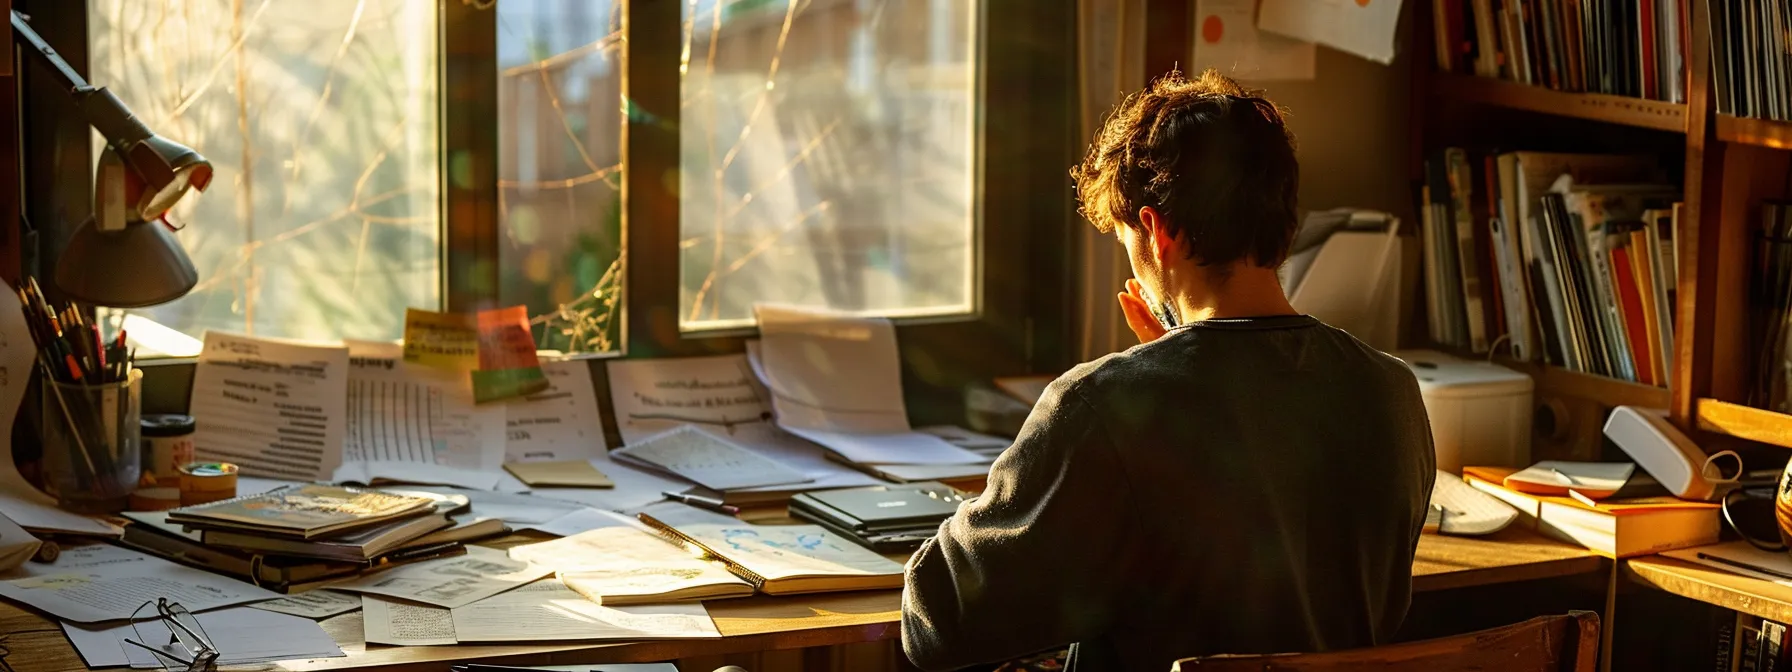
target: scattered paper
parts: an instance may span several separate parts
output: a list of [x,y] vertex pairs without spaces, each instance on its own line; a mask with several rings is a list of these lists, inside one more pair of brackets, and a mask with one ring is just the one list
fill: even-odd
[[251,608],[287,614],[317,620],[356,610],[361,608],[361,598],[356,595],[322,589],[318,589],[289,595],[281,599],[253,604]]
[[855,462],[866,464],[943,464],[980,462],[983,458],[931,436],[911,431],[902,394],[896,337],[892,324],[886,319],[852,317],[833,313],[760,304],[755,307],[761,338],[757,347],[758,371],[771,394],[779,427],[819,444]]
[[504,551],[477,546],[469,546],[465,555],[443,558],[400,566],[330,586],[336,590],[382,595],[437,606],[451,608],[469,604],[512,589],[551,574],[551,569],[511,560]]
[[643,463],[689,480],[712,490],[723,491],[778,485],[791,485],[810,481],[804,474],[725,439],[691,425],[683,426],[642,439],[612,453],[614,458]]
[[819,574],[832,575],[874,575],[901,574],[903,566],[870,550],[830,533],[826,529],[816,525],[680,524],[662,521],[724,557],[770,580]]
[[713,638],[721,636],[701,602],[671,604],[606,607],[586,599],[556,580],[541,581],[464,607],[451,609],[454,631],[459,642],[578,640],[585,641],[690,638]]
[[424,485],[420,486],[406,486],[404,490],[414,490],[446,495],[450,494],[468,497],[474,515],[501,519],[507,523],[518,525],[528,525],[544,523],[581,508],[579,504],[523,494]]
[[196,458],[237,463],[243,475],[308,480],[330,480],[342,462],[347,414],[346,395],[350,354],[345,347],[313,346],[207,331],[196,370],[191,397],[191,414],[202,419],[194,435]]
[[546,522],[524,526],[520,530],[532,530],[562,537],[570,537],[589,530],[621,525],[618,521],[630,521],[634,519],[609,511],[587,507],[583,507]]
[[513,462],[548,460],[587,459],[606,449],[599,408],[588,362],[581,360],[543,362],[541,368],[549,384],[547,389],[507,403],[504,408],[507,415],[506,460]]
[[1383,64],[1391,64],[1396,53],[1396,31],[1400,15],[1402,0],[1261,0],[1256,24],[1259,29],[1296,39],[1320,43]]
[[614,487],[614,482],[585,459],[545,462],[531,462],[509,463],[504,465],[505,470],[529,486],[607,488]]
[[451,611],[445,608],[399,603],[367,595],[362,598],[364,629],[364,639],[367,643],[401,646],[432,646],[457,644]]
[[[510,548],[511,558],[553,568],[559,580],[577,593],[600,604],[611,605],[679,601],[724,596],[745,596],[753,593],[752,586],[727,570],[723,565],[697,558],[678,545],[670,543],[649,528],[625,517],[617,516],[612,523],[560,539]],[[679,591],[706,589],[719,589],[715,592],[678,596]]]
[[[349,340],[350,365],[347,386],[348,418],[343,449],[345,460],[352,464],[337,474],[338,480],[368,482],[378,479],[445,482],[489,489],[496,481],[492,473],[503,463],[505,412],[501,406],[476,406],[465,383],[451,373],[405,361],[403,348],[396,344]],[[447,469],[412,470],[407,465],[425,465]]]
[[369,597],[364,600],[364,639],[370,643],[411,646],[450,645],[466,642],[581,640],[585,641],[720,637],[702,603],[615,607],[604,607],[585,599],[551,578],[456,609],[410,605]]
[[681,492],[691,487],[684,481],[615,461],[606,454],[590,459],[591,464],[609,477],[615,483],[614,487],[605,489],[579,488],[553,488],[537,490],[533,494],[537,497],[578,503],[590,507],[625,512],[665,499],[663,492]]
[[1663,556],[1719,569],[1733,573],[1767,581],[1783,586],[1792,587],[1792,558],[1784,551],[1765,551],[1754,547],[1746,541],[1734,541],[1717,544],[1661,552]]
[[1195,19],[1191,71],[1196,73],[1212,68],[1235,78],[1261,81],[1280,80],[1312,80],[1316,74],[1316,49],[1313,43],[1257,30],[1255,23],[1257,0],[1197,0],[1195,4]]
[[[231,665],[261,663],[283,660],[340,657],[346,655],[333,640],[317,623],[302,617],[247,608],[231,608],[195,614],[200,626],[219,651],[219,665]],[[140,669],[158,669],[162,667],[155,655],[138,647],[125,644],[124,639],[137,639],[130,624],[107,628],[89,629],[64,622],[63,630],[89,668],[99,668],[128,666]],[[166,642],[141,642],[155,647]],[[166,627],[162,626],[163,638],[167,637]]]
[[28,563],[0,577],[0,595],[70,622],[92,623],[129,618],[141,605],[164,597],[195,612],[281,597],[277,593],[218,575],[177,564],[120,547],[98,544],[64,549],[53,564]]
[[5,516],[0,514],[0,576],[21,565],[36,554],[42,542]]

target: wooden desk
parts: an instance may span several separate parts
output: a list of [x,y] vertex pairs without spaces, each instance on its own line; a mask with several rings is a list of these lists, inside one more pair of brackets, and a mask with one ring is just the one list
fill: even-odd
[[1731,573],[1720,569],[1660,556],[1651,556],[1625,561],[1624,572],[1633,581],[1677,595],[1784,623],[1792,621],[1792,588],[1768,581]]
[[[869,591],[789,597],[758,597],[710,602],[709,610],[724,638],[718,639],[597,644],[583,643],[437,647],[366,647],[362,640],[362,620],[359,611],[326,620],[323,626],[340,644],[349,657],[280,663],[279,668],[290,670],[368,669],[442,671],[446,661],[474,659],[506,664],[529,665],[658,661],[733,653],[841,645],[897,639],[900,632],[900,591]],[[1602,572],[1610,562],[1586,550],[1544,538],[1534,532],[1514,529],[1484,539],[1426,535],[1420,542],[1414,566],[1414,590],[1432,591]],[[0,632],[12,633],[10,663],[21,672],[56,672],[86,669],[56,622],[6,603],[0,603]],[[1785,606],[1792,611],[1791,594]]]

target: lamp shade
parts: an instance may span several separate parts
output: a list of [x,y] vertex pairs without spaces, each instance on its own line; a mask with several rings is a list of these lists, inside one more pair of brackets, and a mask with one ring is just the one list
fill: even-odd
[[168,302],[187,294],[197,283],[197,272],[183,247],[168,229],[159,222],[131,221],[120,231],[103,231],[90,219],[80,226],[69,241],[57,263],[55,281],[64,294],[73,300],[93,305],[123,308],[151,306]]

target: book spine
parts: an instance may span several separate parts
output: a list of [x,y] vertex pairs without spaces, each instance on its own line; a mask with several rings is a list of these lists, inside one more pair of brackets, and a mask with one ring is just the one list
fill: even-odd
[[1762,622],[1761,639],[1761,656],[1756,668],[1761,672],[1775,672],[1779,669],[1787,630],[1786,626],[1774,621],[1768,620]]
[[1762,644],[1761,618],[1739,613],[1737,631],[1737,672],[1759,672],[1759,660]]
[[1736,618],[1732,611],[1720,609],[1711,609],[1714,634],[1713,639],[1712,672],[1733,672]]
[[1475,243],[1475,218],[1471,202],[1474,183],[1466,152],[1458,147],[1445,150],[1445,161],[1447,165],[1455,237],[1457,270],[1461,285],[1462,307],[1469,348],[1476,353],[1485,353],[1488,349],[1486,315],[1482,297],[1481,277]]

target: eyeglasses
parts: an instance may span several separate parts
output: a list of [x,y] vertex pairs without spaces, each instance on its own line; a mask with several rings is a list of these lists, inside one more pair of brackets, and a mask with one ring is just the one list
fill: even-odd
[[215,669],[219,653],[194,615],[182,605],[159,597],[155,602],[146,602],[133,612],[130,621],[135,638],[124,642],[149,651],[166,671],[173,672],[204,672]]

